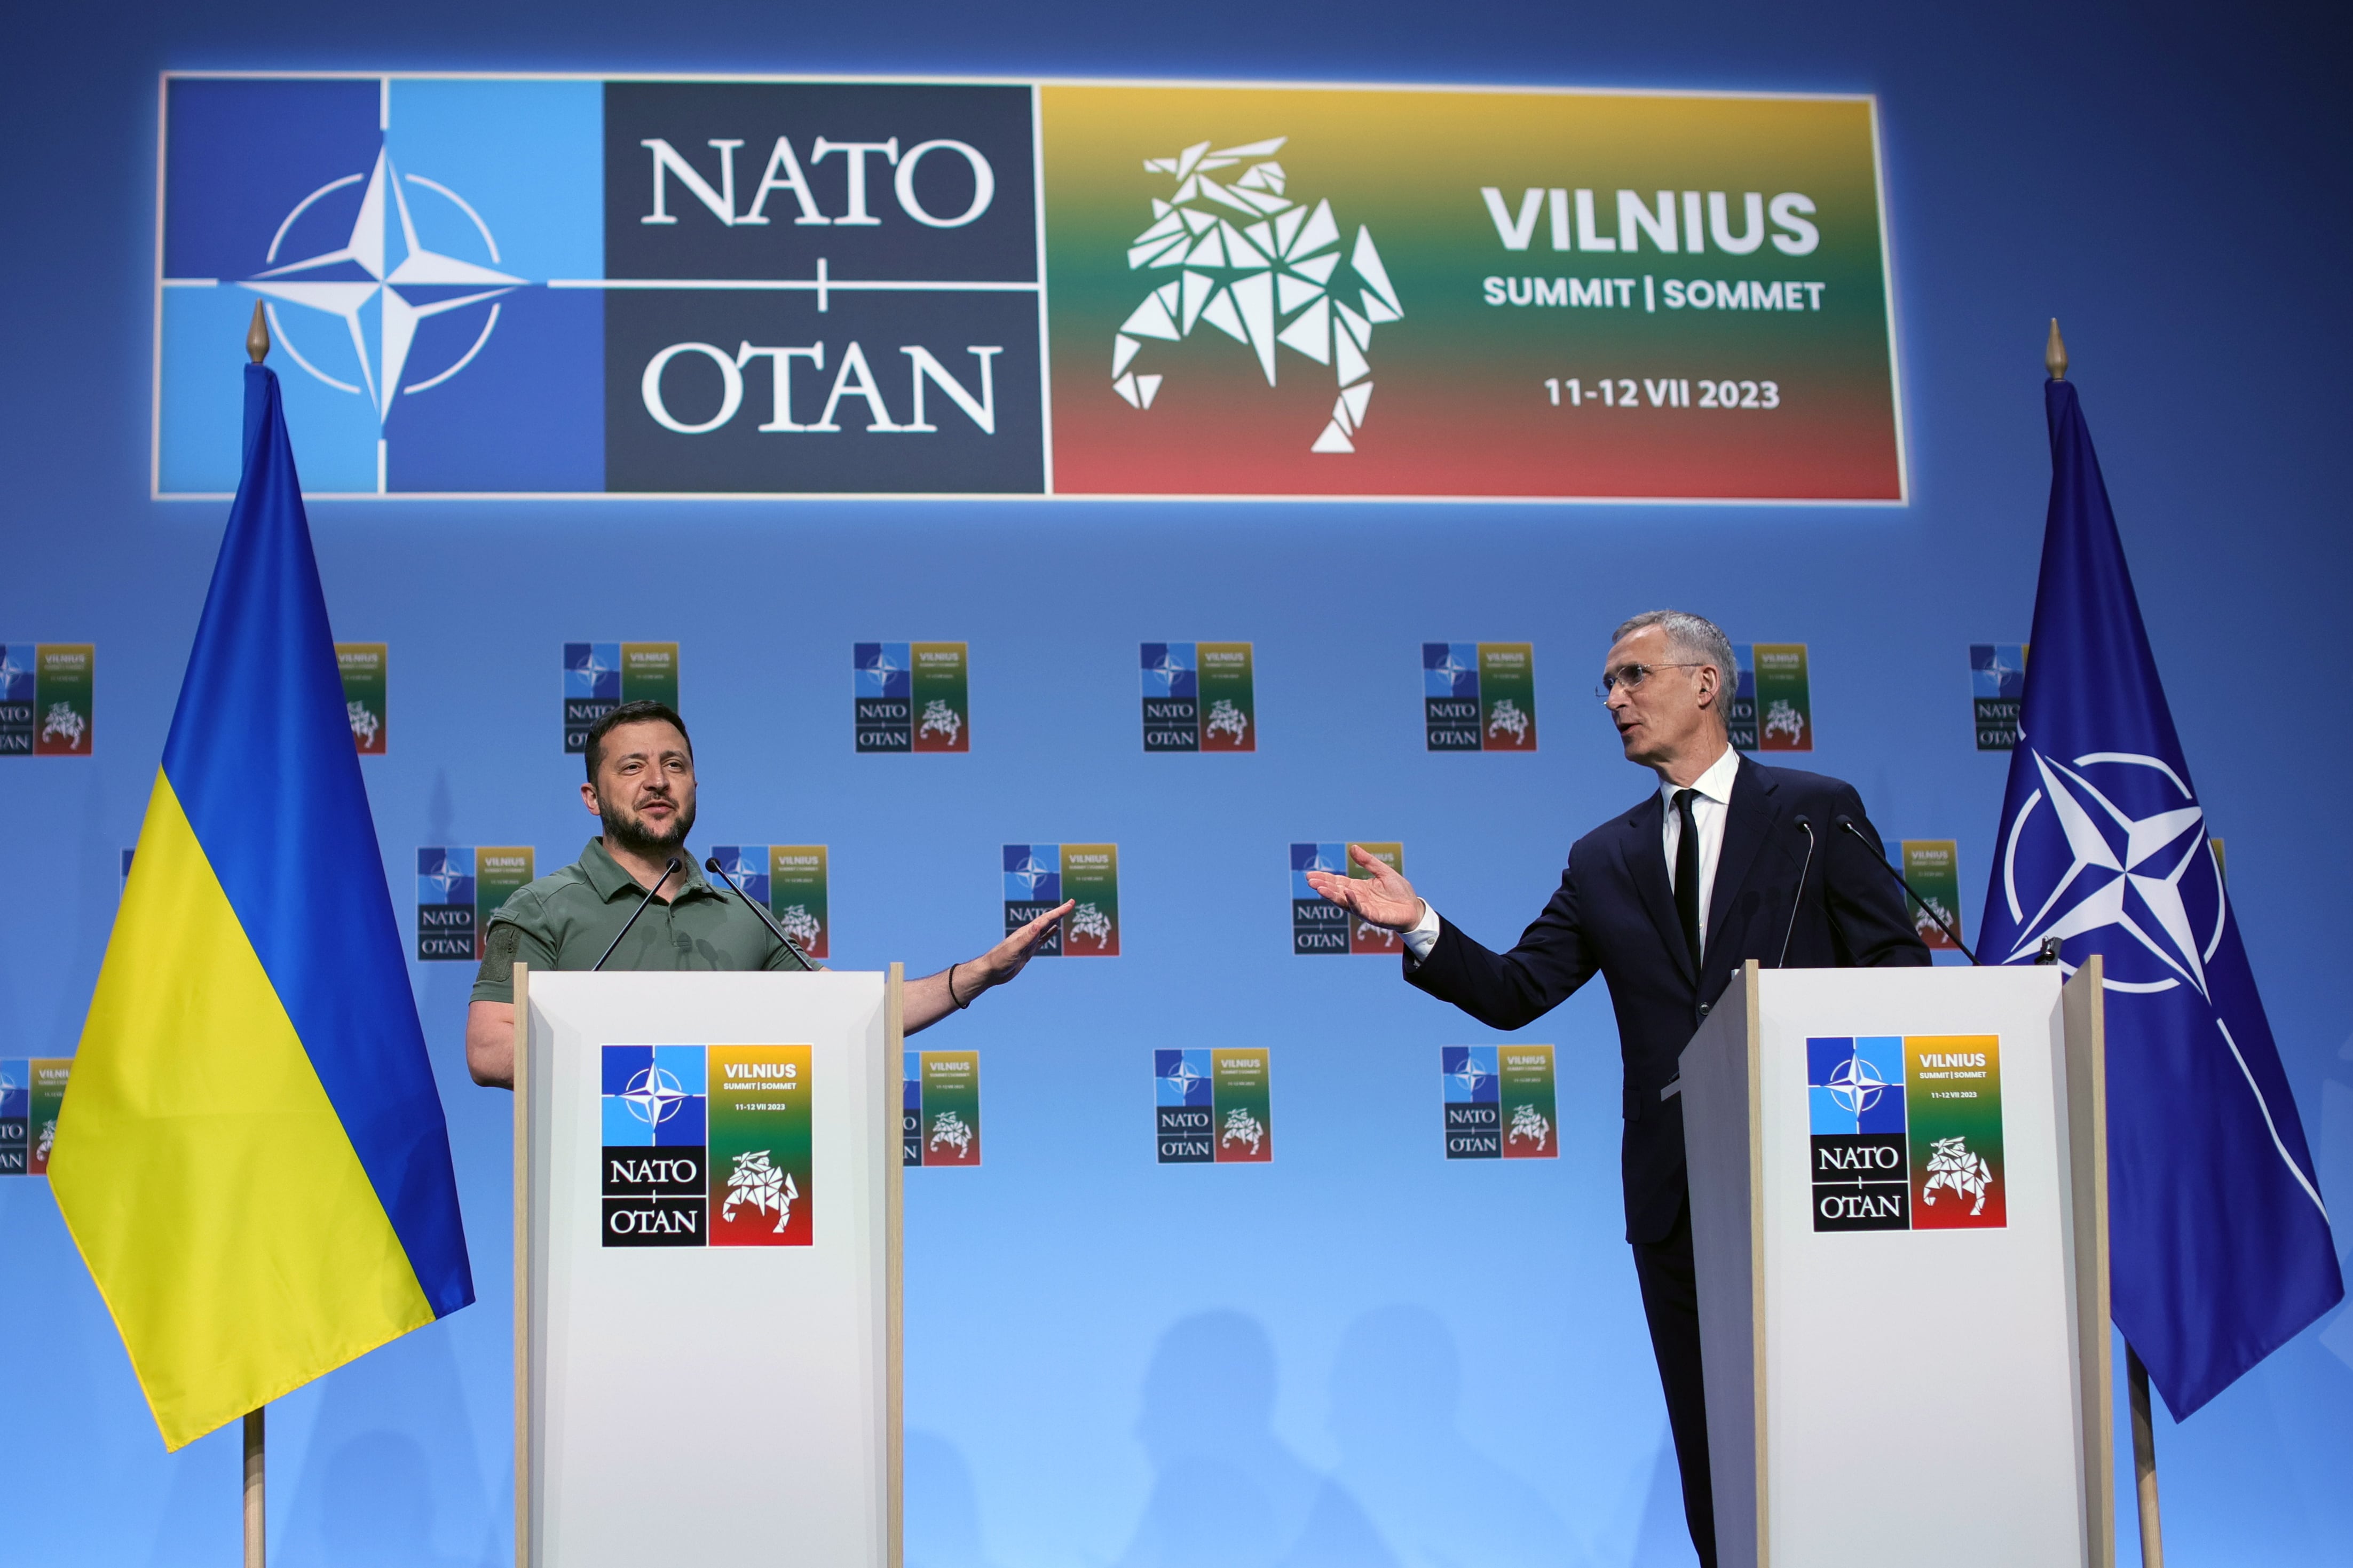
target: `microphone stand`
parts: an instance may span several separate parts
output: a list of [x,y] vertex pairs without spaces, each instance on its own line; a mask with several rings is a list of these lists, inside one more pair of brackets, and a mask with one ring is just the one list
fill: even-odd
[[[1873,861],[1899,883],[1907,894],[1968,959],[1975,966],[1981,963],[1972,950],[1963,942],[1951,925],[1875,850],[1872,856]],[[1869,849],[1870,844],[1850,816],[1842,815],[1836,820],[1840,828],[1854,837]]]
[[814,971],[816,967],[787,936],[767,910],[750,899],[724,870],[717,858],[713,856],[706,858],[704,869],[720,877],[731,889],[754,911],[805,971]]
[[1803,813],[1793,816],[1793,825],[1804,831],[1809,840],[1809,846],[1801,869],[1797,893],[1793,898],[1783,944],[1776,968],[1786,968],[1787,955],[1794,931],[1794,927],[1801,904],[1806,878],[1816,846],[1815,836],[1809,818]]
[[596,964],[592,966],[591,973],[600,970],[648,906],[673,874],[681,868],[682,863],[680,858],[674,856],[669,860],[662,876],[648,892]]

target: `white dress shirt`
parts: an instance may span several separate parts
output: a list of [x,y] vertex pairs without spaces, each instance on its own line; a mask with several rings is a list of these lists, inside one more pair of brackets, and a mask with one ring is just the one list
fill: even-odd
[[[1727,744],[1720,756],[1688,786],[1696,793],[1691,807],[1698,836],[1698,919],[1704,947],[1730,796],[1739,764],[1739,753]],[[1662,779],[1660,789],[1663,809],[1662,843],[1671,892],[1682,832],[1681,817],[1672,802],[1680,787]],[[1424,900],[1422,915],[1417,924],[1403,933],[1406,945],[1417,963],[1426,960],[1442,928],[1435,909]]]

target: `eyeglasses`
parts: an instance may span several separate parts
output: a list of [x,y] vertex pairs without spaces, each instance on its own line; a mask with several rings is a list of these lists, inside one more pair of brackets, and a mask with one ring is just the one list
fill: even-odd
[[1630,690],[1638,688],[1657,669],[1706,667],[1704,661],[1694,662],[1647,665],[1641,663],[1629,663],[1605,672],[1600,684],[1594,689],[1597,698],[1606,704],[1615,688],[1622,686]]

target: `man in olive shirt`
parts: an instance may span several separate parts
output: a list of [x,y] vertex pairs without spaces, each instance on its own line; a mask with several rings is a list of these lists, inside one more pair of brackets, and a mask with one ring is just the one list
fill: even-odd
[[[516,891],[492,916],[468,1016],[467,1048],[470,1071],[480,1085],[512,1088],[514,1030],[512,969],[520,962],[535,970],[591,970],[613,949],[604,967],[618,971],[795,971],[814,967],[739,898],[707,882],[684,844],[695,819],[696,788],[691,746],[681,718],[663,703],[625,702],[598,721],[587,735],[583,804],[604,826],[577,861]],[[903,1032],[913,1035],[1018,973],[1073,902],[1067,901],[1018,929],[981,956],[905,984],[902,1002]]]

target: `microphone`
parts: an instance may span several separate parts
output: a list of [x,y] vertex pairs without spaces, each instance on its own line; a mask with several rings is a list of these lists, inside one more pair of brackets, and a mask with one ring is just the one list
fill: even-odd
[[[1914,889],[1907,880],[1874,849],[1871,857],[1873,862],[1896,880],[1913,900],[1965,955],[1974,966],[1981,963],[1943,916]],[[1872,847],[1870,840],[1863,836],[1850,816],[1841,813],[1835,821],[1841,830],[1852,835],[1868,848]]]
[[716,856],[706,858],[704,869],[720,877],[733,892],[755,913],[803,969],[813,971],[816,967],[797,948],[773,918],[768,910],[747,897],[723,868]]
[[648,892],[596,964],[592,966],[591,973],[599,971],[642,913],[671,875],[679,871],[683,864],[681,858],[675,856],[670,858],[662,876]]
[[1793,816],[1794,826],[1804,831],[1810,841],[1796,893],[1793,898],[1782,949],[1776,969],[1786,967],[1787,953],[1794,932],[1794,925],[1801,904],[1804,883],[1810,870],[1810,859],[1816,847],[1816,838],[1809,819],[1803,813]]

